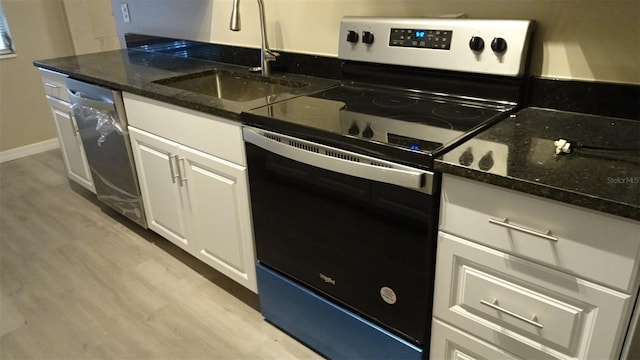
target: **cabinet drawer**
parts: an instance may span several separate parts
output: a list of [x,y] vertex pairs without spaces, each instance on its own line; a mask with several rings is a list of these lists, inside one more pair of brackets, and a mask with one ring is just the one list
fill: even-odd
[[[476,338],[454,327],[436,319],[433,319],[429,356],[431,360],[454,360],[515,359],[522,359],[510,353],[493,345]],[[536,359],[544,358],[543,357],[536,357]]]
[[241,128],[240,124],[218,117],[135,95],[123,92],[124,103],[129,125],[133,126],[151,133],[157,135],[239,165],[246,165]]
[[525,286],[521,286],[504,278],[471,266],[465,266],[459,275],[463,278],[464,286],[459,295],[459,306],[481,317],[509,328],[516,329],[528,337],[539,337],[540,342],[553,343],[564,350],[571,347],[571,339],[575,329],[580,327],[580,317],[585,315],[585,304],[572,304],[561,299],[550,297]]
[[39,69],[41,78],[43,84],[44,90],[46,95],[69,102],[69,98],[65,81],[66,75],[59,73],[43,69]]
[[629,320],[633,298],[631,296],[496,250],[441,232],[439,232],[434,307],[434,316],[446,321],[504,349],[524,358],[541,357],[535,353],[542,352],[557,358],[611,358],[619,356],[623,337]]
[[[632,220],[611,216],[510,190],[445,174],[443,178],[440,230],[487,245],[494,248],[548,265],[574,275],[592,280],[628,293],[637,292],[640,251],[640,223]],[[546,230],[551,237],[545,235]]]

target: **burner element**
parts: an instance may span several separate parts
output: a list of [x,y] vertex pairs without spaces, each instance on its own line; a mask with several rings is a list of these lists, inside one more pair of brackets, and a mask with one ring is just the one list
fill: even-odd
[[278,113],[287,116],[302,116],[307,117],[322,118],[333,114],[331,113],[333,109],[314,106],[289,106],[278,108]]
[[374,99],[373,102],[374,104],[385,107],[399,107],[412,105],[417,103],[418,100],[414,98],[402,96],[382,96]]
[[391,116],[390,118],[409,122],[413,122],[441,128],[450,129],[454,128],[452,124],[444,120],[436,119],[435,118],[421,115],[399,115],[397,116]]
[[432,114],[441,118],[452,120],[473,120],[482,118],[485,112],[481,109],[458,105],[445,105],[433,109]]
[[339,119],[340,111],[345,108],[345,103],[338,101],[326,99],[309,97],[296,98],[289,101],[282,102],[277,106],[271,106],[271,110],[275,116],[287,119],[298,119],[294,122],[301,123],[306,123],[310,121],[320,121],[320,123],[333,123]]
[[322,93],[322,97],[333,100],[346,101],[364,97],[364,92],[360,90],[354,89],[350,89],[343,87],[333,88]]

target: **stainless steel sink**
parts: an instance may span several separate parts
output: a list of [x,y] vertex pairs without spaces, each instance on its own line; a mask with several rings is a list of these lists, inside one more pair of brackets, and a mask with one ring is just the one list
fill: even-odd
[[305,83],[267,77],[263,77],[255,74],[235,72],[221,69],[216,69],[209,71],[159,80],[154,82],[158,84],[232,101],[241,102],[245,102],[289,92],[293,90],[303,88],[310,85]]

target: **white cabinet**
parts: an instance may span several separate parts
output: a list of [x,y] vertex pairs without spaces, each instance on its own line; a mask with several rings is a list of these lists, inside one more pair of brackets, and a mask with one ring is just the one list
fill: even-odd
[[77,125],[73,117],[67,94],[64,80],[65,75],[40,69],[41,76],[47,100],[51,108],[54,122],[56,127],[61,148],[61,151],[67,174],[69,178],[94,193],[95,190],[91,175],[90,169],[87,161],[82,143],[78,133]]
[[[438,246],[431,346],[431,359],[460,357],[466,350],[481,357],[482,352],[503,351],[510,356],[502,357],[574,359],[619,358],[638,291],[638,267],[640,263],[640,223],[611,216],[444,174]],[[463,344],[473,340],[477,351]],[[476,358],[474,354],[462,358]]]
[[[125,93],[124,99],[130,126],[130,135],[149,227],[202,261],[256,293],[255,260],[249,203],[247,177],[240,126],[219,119]],[[220,144],[214,142],[221,134],[226,132],[225,138],[220,140],[224,145],[220,155],[243,163],[240,164],[212,154]],[[207,152],[193,148],[193,144],[206,148]],[[175,130],[169,131],[171,122],[175,123]],[[147,127],[143,131],[135,125]],[[193,135],[191,142],[189,132]]]
[[187,234],[185,218],[185,205],[183,185],[177,172],[178,145],[173,142],[137,129],[130,126],[129,132],[143,199],[145,206],[145,211],[149,228],[187,251],[189,244]]

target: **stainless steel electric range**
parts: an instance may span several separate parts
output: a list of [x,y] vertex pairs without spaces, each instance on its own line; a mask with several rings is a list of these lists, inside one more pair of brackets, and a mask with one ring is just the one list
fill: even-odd
[[455,146],[504,118],[520,105],[526,86],[527,52],[535,23],[523,20],[424,19],[344,17],[340,26],[339,58],[344,60],[341,85],[241,114],[245,127],[243,131],[247,154],[250,191],[258,269],[258,285],[262,312],[265,318],[324,355],[333,358],[420,358],[428,355],[437,230],[440,176],[433,168],[434,157],[457,152],[459,161],[486,169],[507,169],[494,155],[508,150],[500,144],[478,141],[460,150]]

